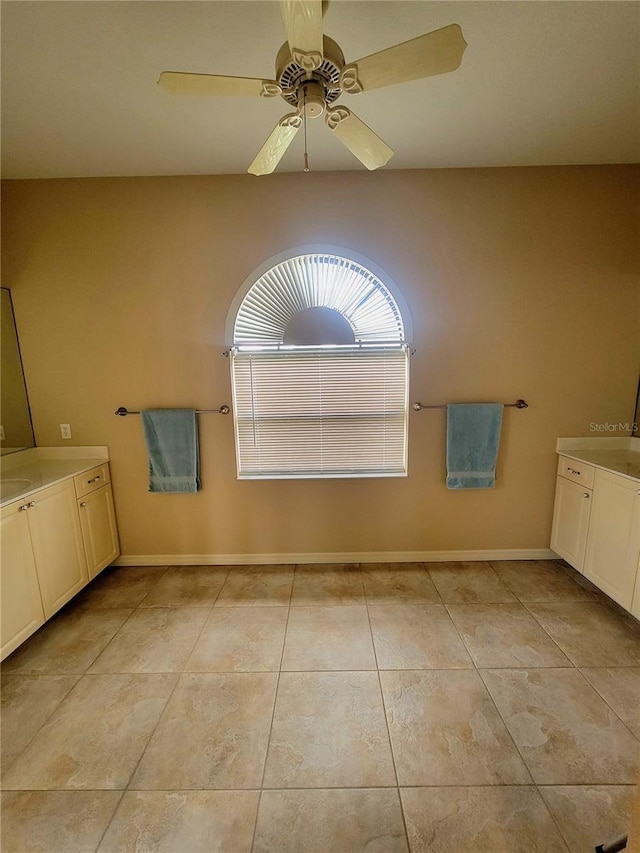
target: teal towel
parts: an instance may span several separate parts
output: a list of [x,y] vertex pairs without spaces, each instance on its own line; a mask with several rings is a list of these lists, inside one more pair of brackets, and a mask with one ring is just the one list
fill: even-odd
[[195,410],[181,409],[144,410],[141,414],[149,465],[149,491],[163,493],[193,493],[199,490],[199,458],[196,414]]
[[471,489],[492,488],[495,484],[495,472],[503,409],[503,404],[453,404],[447,406],[447,489]]

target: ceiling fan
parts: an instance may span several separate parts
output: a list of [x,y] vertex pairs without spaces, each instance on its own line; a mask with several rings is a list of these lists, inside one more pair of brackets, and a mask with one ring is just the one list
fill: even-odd
[[[456,70],[460,65],[466,45],[459,25],[453,24],[383,50],[347,64],[339,45],[323,33],[323,16],[327,3],[320,0],[279,0],[287,39],[277,54],[275,79],[250,78],[170,71],[162,71],[158,83],[167,93],[183,95],[217,95],[275,97],[280,96],[295,109],[280,120],[247,170],[257,176],[272,173],[305,120],[324,115],[326,125],[367,169],[373,170],[385,165],[393,155],[393,150],[350,110],[342,104],[331,106],[343,92],[354,94]],[[305,171],[309,170],[305,150]]]

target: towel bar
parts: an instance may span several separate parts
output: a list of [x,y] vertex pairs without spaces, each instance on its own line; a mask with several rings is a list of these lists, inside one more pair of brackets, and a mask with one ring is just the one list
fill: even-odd
[[[412,406],[414,411],[420,411],[424,409],[445,409],[447,404],[431,405],[424,405],[419,402],[415,402]],[[503,404],[506,407],[514,407],[521,409],[528,408],[528,404],[524,399],[519,399],[514,403]]]
[[[219,413],[225,415],[230,414],[230,407],[225,404],[216,409],[206,410],[196,410],[196,414],[211,413]],[[129,410],[125,407],[119,407],[114,413],[116,416],[139,415],[141,411],[133,411]]]

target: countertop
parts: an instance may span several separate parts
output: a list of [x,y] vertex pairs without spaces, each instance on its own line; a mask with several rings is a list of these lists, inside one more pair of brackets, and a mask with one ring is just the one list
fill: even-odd
[[108,447],[75,447],[73,448],[37,448],[5,456],[0,461],[1,472],[0,479],[0,506],[25,499],[44,487],[51,486],[89,470],[108,460]]
[[601,469],[625,476],[640,483],[640,438],[622,437],[620,438],[590,438],[574,439],[568,438],[558,439],[556,450],[558,454],[589,464]]

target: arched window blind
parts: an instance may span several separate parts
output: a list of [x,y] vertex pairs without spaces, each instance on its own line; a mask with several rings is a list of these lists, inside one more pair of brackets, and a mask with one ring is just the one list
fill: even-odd
[[407,466],[408,356],[402,316],[394,298],[377,276],[359,264],[338,255],[317,253],[298,256],[279,263],[258,278],[242,300],[235,319],[231,361],[238,478],[406,476]]

